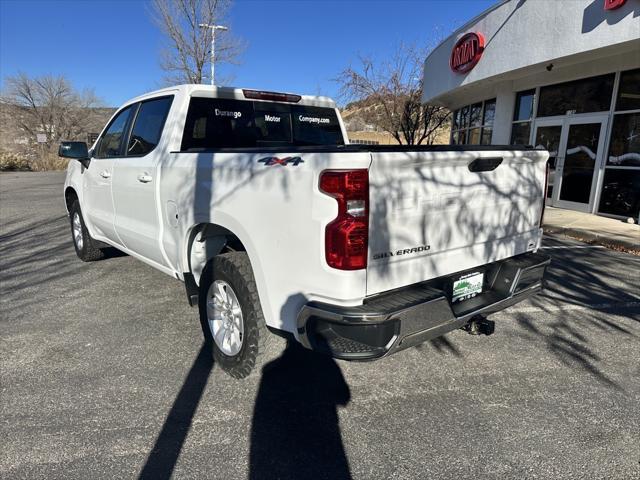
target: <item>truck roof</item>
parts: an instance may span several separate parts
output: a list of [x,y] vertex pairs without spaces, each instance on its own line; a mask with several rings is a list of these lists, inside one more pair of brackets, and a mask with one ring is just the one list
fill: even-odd
[[[276,92],[253,89],[234,87],[224,87],[201,84],[183,84],[165,88],[144,94],[127,101],[125,105],[146,99],[173,93],[179,92],[189,96],[219,98],[244,100],[248,99],[256,101],[277,102],[287,102],[283,100],[264,98],[257,98],[261,93],[263,97],[269,97],[269,94],[277,96],[286,96],[295,97],[296,101],[290,101],[287,103],[320,107],[336,108],[336,104],[331,98],[322,96],[299,95],[286,92]],[[247,92],[252,92],[254,96],[247,98]]]

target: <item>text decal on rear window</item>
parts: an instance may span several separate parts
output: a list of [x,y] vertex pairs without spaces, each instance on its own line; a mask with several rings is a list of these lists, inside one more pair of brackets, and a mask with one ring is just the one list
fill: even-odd
[[304,122],[321,124],[329,124],[331,119],[327,118],[312,117],[304,116],[300,115],[299,118],[298,118],[300,122]]
[[198,97],[191,97],[182,142],[181,151],[194,152],[224,148],[245,148],[289,146],[335,146],[344,144],[342,131],[335,109],[274,102]]
[[238,118],[242,116],[242,112],[238,111],[225,111],[217,108],[214,110],[216,116],[229,117]]

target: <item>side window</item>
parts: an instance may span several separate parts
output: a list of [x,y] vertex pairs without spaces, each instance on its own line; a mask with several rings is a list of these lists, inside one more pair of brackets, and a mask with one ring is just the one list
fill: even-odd
[[143,102],[140,107],[136,116],[134,125],[130,137],[126,154],[128,156],[143,156],[150,152],[156,147],[159,142],[161,135],[170,107],[172,103],[173,97],[164,97]]
[[94,157],[101,158],[116,157],[121,156],[121,149],[123,140],[131,113],[135,105],[132,105],[121,111],[113,120],[103,135],[97,147],[97,151]]

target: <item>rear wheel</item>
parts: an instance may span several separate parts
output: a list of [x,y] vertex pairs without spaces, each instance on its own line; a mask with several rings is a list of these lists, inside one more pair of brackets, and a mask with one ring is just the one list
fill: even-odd
[[227,356],[233,356],[238,354],[242,347],[244,336],[244,325],[242,309],[236,294],[232,287],[225,280],[214,280],[210,286],[207,293],[208,301],[207,310],[208,324],[214,341],[218,349]]
[[83,261],[87,262],[99,260],[104,257],[104,253],[97,247],[95,242],[89,234],[84,221],[78,200],[75,200],[70,208],[69,215],[71,227],[72,238],[77,256]]
[[200,279],[199,307],[203,331],[206,341],[212,345],[214,361],[233,378],[244,378],[261,366],[277,348],[280,343],[284,347],[284,340],[273,334],[267,329],[260,303],[249,259],[245,252],[233,252],[215,256],[207,265]]

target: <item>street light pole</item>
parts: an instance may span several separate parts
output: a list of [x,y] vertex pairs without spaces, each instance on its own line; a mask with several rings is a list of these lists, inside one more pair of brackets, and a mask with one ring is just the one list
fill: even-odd
[[210,64],[211,74],[210,81],[211,85],[215,85],[215,53],[214,55],[215,49],[215,27],[211,29],[211,57]]
[[215,30],[227,31],[228,27],[220,25],[204,24],[199,24],[199,27],[206,28],[211,30],[211,60],[210,58],[211,66],[211,85],[215,85]]

